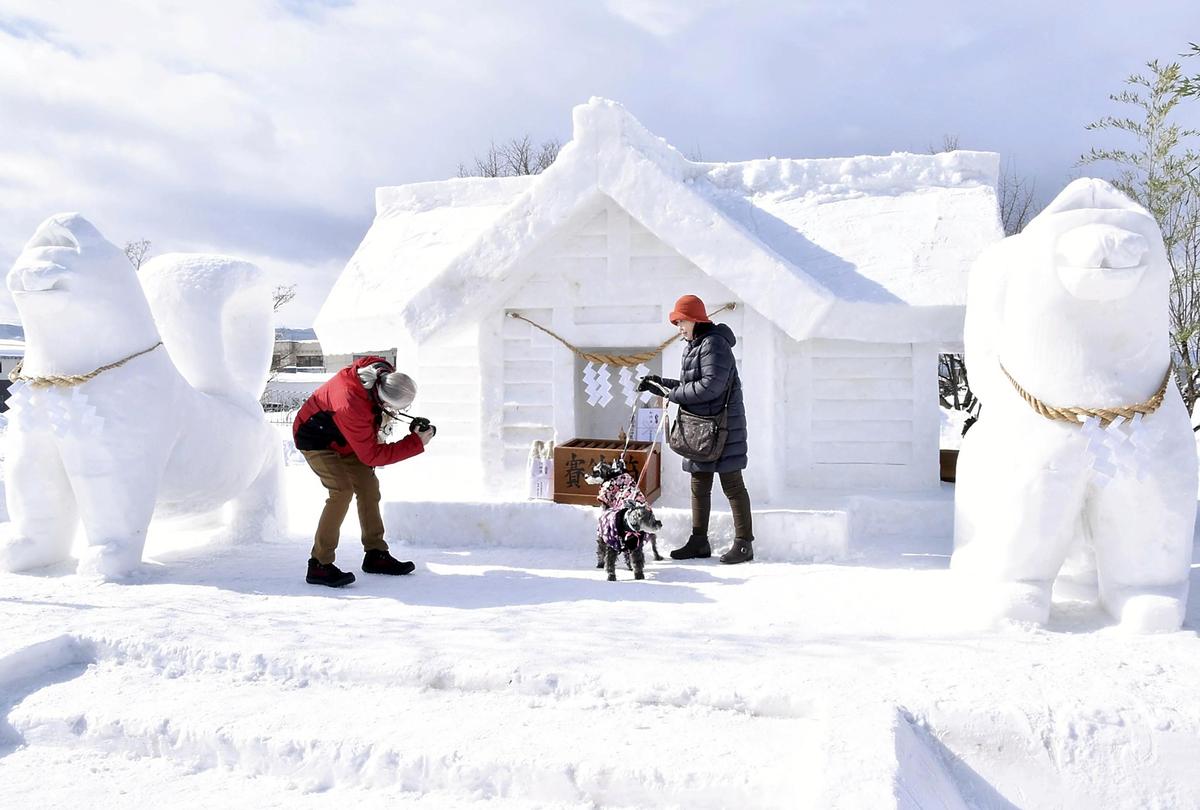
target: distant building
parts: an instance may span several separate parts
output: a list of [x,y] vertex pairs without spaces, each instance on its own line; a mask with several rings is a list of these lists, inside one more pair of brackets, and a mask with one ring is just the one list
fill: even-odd
[[8,390],[11,384],[8,375],[24,357],[25,347],[23,328],[19,325],[9,324],[0,324],[0,413],[7,411]]
[[276,328],[272,365],[272,369],[278,371],[288,371],[321,372],[325,371],[325,361],[320,344],[313,329]]
[[263,407],[272,411],[295,410],[320,385],[336,372],[362,356],[379,355],[395,365],[397,353],[394,349],[325,356],[313,329],[276,328],[272,372],[262,398]]

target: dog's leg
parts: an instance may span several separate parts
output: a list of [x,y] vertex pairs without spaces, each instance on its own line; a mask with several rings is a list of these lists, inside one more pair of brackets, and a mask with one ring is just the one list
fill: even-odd
[[632,571],[634,566],[631,557],[631,552],[627,548],[622,551],[622,555],[626,566],[628,570]]
[[0,536],[0,570],[23,571],[60,562],[68,559],[78,519],[75,497],[57,446],[49,433],[31,433],[10,429],[8,433],[5,472],[7,499],[11,512],[11,521]]
[[155,455],[138,453],[141,448],[134,444],[124,451],[113,448],[111,441],[87,445],[77,442],[63,449],[64,465],[73,484],[80,517],[84,530],[86,546],[79,559],[78,574],[106,580],[123,578],[135,572],[141,562],[148,529],[156,504],[163,476],[167,447]]
[[618,552],[617,550],[606,546],[605,565],[608,581],[616,581],[615,565]]
[[237,543],[260,542],[276,536],[282,529],[284,511],[283,506],[282,459],[278,444],[273,435],[267,435],[262,468],[253,483],[233,503],[233,513],[230,528],[230,539]]
[[656,535],[652,534],[650,536],[650,541],[653,554],[654,561],[662,561],[663,559],[658,550],[657,545],[656,539]]
[[634,566],[634,580],[642,580],[645,578],[644,573],[644,566],[645,560],[642,542],[638,542],[632,550],[632,554]]
[[596,553],[596,569],[602,569],[605,567],[605,562],[607,547],[603,540],[598,538],[597,540]]

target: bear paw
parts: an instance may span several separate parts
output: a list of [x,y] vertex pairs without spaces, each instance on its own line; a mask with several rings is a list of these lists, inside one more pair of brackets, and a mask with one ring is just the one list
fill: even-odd
[[82,576],[103,581],[126,580],[140,568],[140,548],[132,549],[115,544],[89,545],[80,556],[77,573]]
[[1182,599],[1156,594],[1142,594],[1127,598],[1120,610],[1119,619],[1121,629],[1128,632],[1140,634],[1174,632],[1181,628],[1185,614],[1185,605]]
[[1049,585],[1019,582],[989,584],[977,583],[971,598],[983,614],[982,618],[986,621],[997,623],[1005,621],[1045,625],[1049,618],[1051,598]]
[[61,553],[44,543],[39,543],[28,537],[14,536],[0,536],[0,570],[11,572],[21,572],[53,565],[68,559],[69,555]]

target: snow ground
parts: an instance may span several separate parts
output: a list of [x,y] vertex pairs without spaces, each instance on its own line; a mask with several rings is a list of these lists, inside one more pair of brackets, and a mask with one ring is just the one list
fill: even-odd
[[[981,628],[954,607],[947,538],[911,538],[866,550],[854,565],[648,563],[648,581],[607,583],[595,568],[590,536],[574,548],[479,548],[403,548],[419,565],[415,575],[395,580],[365,575],[352,587],[335,592],[306,585],[301,577],[321,492],[305,467],[287,468],[293,529],[279,541],[231,548],[205,527],[157,527],[143,574],[132,584],[91,584],[62,567],[33,576],[0,574],[0,771],[7,799],[25,807],[314,807],[334,801],[357,807],[939,807],[1200,807],[1200,783],[1193,774],[1200,748],[1198,605],[1193,599],[1184,633],[1130,638],[1090,606],[1059,604],[1046,631],[1013,626]],[[344,529],[341,564],[357,569],[356,527],[351,516]]]

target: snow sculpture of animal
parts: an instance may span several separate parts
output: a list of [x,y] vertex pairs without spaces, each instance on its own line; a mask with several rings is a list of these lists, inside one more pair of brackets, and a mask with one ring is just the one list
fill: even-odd
[[1170,271],[1160,231],[1151,216],[1105,181],[1084,178],[1071,183],[1024,231],[989,248],[977,261],[970,278],[965,338],[967,368],[982,405],[981,418],[965,438],[958,461],[953,569],[991,582],[994,587],[973,588],[998,616],[1042,623],[1048,619],[1053,583],[1068,555],[1083,560],[1082,577],[1104,608],[1126,628],[1144,632],[1177,630],[1184,620],[1196,506],[1197,458],[1188,415],[1171,375],[1167,312]]
[[627,472],[623,460],[619,459],[610,464],[601,459],[593,467],[592,473],[584,478],[589,484],[601,486],[597,497],[603,508],[597,524],[597,568],[605,568],[609,582],[616,580],[615,565],[617,554],[623,554],[627,565],[634,573],[634,579],[644,579],[644,543],[650,541],[655,560],[662,560],[657,548],[656,535],[663,525],[657,519],[632,475]]
[[233,501],[233,535],[243,538],[269,530],[277,504],[280,446],[256,401],[265,386],[273,344],[270,291],[255,265],[225,257],[175,254],[155,258],[136,274],[124,255],[79,214],[59,214],[41,224],[6,277],[25,328],[27,350],[12,396],[5,462],[6,497],[12,521],[0,536],[0,567],[15,572],[67,560],[77,525],[82,522],[86,544],[78,572],[111,579],[128,575],[139,565],[151,515],[207,512]]

